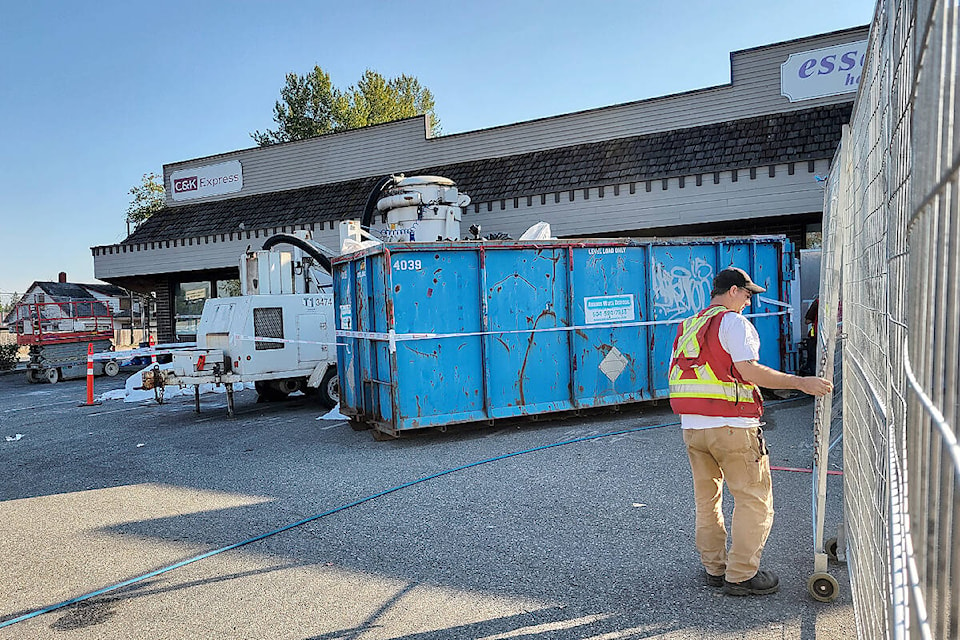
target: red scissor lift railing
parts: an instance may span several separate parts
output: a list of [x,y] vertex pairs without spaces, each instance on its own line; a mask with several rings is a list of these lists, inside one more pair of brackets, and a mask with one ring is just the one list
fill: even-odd
[[64,343],[86,342],[113,338],[113,320],[108,304],[93,300],[75,300],[64,302],[45,302],[23,303],[17,306],[16,315],[16,327],[18,345],[40,346]]

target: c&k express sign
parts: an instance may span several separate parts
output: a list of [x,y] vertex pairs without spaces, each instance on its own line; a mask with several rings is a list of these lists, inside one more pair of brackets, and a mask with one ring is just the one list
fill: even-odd
[[231,161],[224,163],[180,170],[171,174],[170,178],[173,197],[174,201],[179,201],[237,192],[242,189],[242,168],[239,161]]

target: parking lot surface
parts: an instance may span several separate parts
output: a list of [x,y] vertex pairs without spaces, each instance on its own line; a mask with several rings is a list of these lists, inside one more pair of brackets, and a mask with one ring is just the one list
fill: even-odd
[[[194,413],[192,396],[173,398],[168,403],[108,401],[97,407],[77,407],[85,397],[84,380],[30,386],[21,374],[0,376],[0,620],[4,621],[323,514],[329,515],[78,603],[0,629],[0,638],[184,638],[409,639],[771,639],[854,638],[856,634],[846,565],[830,566],[841,592],[835,603],[817,603],[807,593],[806,582],[813,569],[810,473],[774,471],[775,523],[761,565],[780,574],[781,591],[765,598],[733,598],[702,584],[694,543],[693,500],[689,469],[678,425],[665,403],[575,417],[419,432],[395,441],[379,442],[341,421],[317,420],[325,411],[307,397],[260,405],[253,390],[237,394],[237,417],[227,418],[223,395],[204,395],[201,415]],[[773,466],[809,468],[812,457],[812,400],[803,399],[768,407],[766,432]],[[841,512],[841,477],[829,476],[827,535],[835,535]],[[124,386],[121,377],[96,380],[97,394]],[[835,450],[830,467],[840,468]]]

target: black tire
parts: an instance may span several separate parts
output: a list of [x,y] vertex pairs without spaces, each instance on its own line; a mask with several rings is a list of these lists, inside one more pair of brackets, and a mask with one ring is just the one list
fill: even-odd
[[339,404],[340,399],[339,378],[336,366],[330,366],[326,371],[317,390],[320,404],[329,409],[332,409]]
[[103,369],[104,374],[108,377],[113,377],[118,374],[120,369],[119,364],[115,361],[112,360],[105,363]]
[[44,378],[41,374],[41,372],[35,369],[28,369],[26,372],[26,376],[28,383],[33,384],[37,384],[43,382]]
[[838,538],[833,537],[824,541],[824,551],[830,560],[835,562],[839,560],[838,551]]
[[55,367],[51,367],[44,371],[44,378],[51,384],[55,384],[59,382],[62,378],[62,376],[59,368]]

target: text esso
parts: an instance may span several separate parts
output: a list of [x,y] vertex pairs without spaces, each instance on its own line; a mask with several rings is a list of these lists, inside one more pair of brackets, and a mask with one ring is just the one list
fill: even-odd
[[828,75],[835,72],[846,72],[858,65],[862,67],[864,63],[865,53],[861,54],[858,61],[858,51],[855,49],[839,54],[830,54],[818,59],[814,58],[807,59],[798,69],[798,76],[803,79],[809,78],[814,75]]

